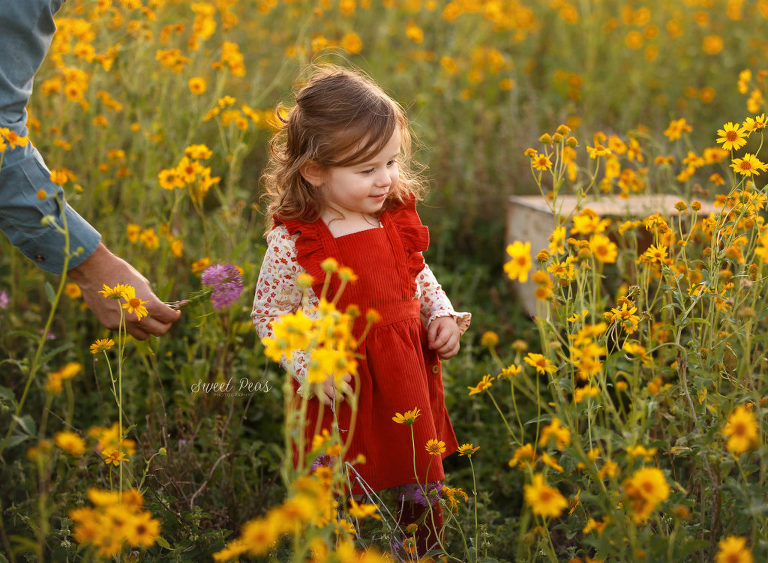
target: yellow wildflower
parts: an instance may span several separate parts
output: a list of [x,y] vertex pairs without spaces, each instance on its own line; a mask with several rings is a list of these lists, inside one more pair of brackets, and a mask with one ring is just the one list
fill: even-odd
[[562,494],[556,489],[546,484],[543,475],[539,473],[533,475],[532,484],[524,486],[524,494],[526,502],[534,514],[544,517],[557,518],[568,506],[568,502]]

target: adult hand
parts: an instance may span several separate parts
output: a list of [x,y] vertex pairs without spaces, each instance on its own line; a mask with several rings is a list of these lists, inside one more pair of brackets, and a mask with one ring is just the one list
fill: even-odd
[[147,279],[128,263],[110,252],[103,244],[99,244],[94,253],[78,266],[67,272],[70,279],[80,287],[85,301],[101,323],[108,329],[117,329],[120,321],[120,304],[112,299],[108,299],[99,293],[105,284],[110,287],[120,284],[130,285],[135,288],[136,297],[146,302],[147,316],[138,321],[135,315],[128,314],[125,319],[127,332],[141,341],[150,335],[161,335],[167,332],[171,326],[181,315],[180,311],[171,309],[154,294]]
[[431,322],[428,328],[428,344],[429,348],[436,351],[441,359],[447,359],[456,355],[460,348],[460,339],[461,333],[456,320],[452,317],[438,317]]

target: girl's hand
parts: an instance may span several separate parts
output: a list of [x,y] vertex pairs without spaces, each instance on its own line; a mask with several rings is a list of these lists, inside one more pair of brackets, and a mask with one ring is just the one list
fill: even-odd
[[[336,387],[333,377],[329,377],[323,382],[321,390],[318,396],[319,400],[325,405],[329,405],[333,402],[336,392]],[[346,374],[342,379],[339,385],[341,390],[340,402],[344,400],[344,394],[353,391],[349,385],[351,378],[351,374]]]
[[453,317],[440,317],[433,320],[428,328],[428,345],[430,349],[435,350],[441,359],[447,359],[456,355],[460,348],[460,330],[456,321]]

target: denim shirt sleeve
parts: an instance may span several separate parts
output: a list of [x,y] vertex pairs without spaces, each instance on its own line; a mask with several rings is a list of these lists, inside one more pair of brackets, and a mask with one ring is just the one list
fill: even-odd
[[[61,273],[64,265],[65,237],[52,226],[40,223],[43,217],[50,215],[61,225],[65,217],[70,237],[70,254],[82,247],[82,251],[71,258],[68,265],[69,270],[80,264],[94,251],[101,239],[100,234],[65,202],[62,188],[50,181],[50,173],[38,151],[30,144],[24,147],[8,148],[2,155],[2,166],[0,170],[0,228],[14,245],[43,269],[50,272]],[[32,92],[33,79],[49,48],[55,29],[53,16],[65,0],[0,0],[0,117],[0,125],[24,136],[28,135],[26,107]],[[39,190],[43,190],[50,196],[57,195],[62,204],[52,197],[41,200],[36,197]]]

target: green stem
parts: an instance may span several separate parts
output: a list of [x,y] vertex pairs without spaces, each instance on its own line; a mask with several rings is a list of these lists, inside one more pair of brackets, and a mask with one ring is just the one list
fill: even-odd
[[[47,336],[51,327],[58,305],[66,283],[66,275],[70,260],[70,240],[65,211],[64,209],[61,215],[63,227],[59,228],[53,220],[54,227],[64,235],[64,257],[61,276],[57,290],[52,301],[50,310],[31,365],[29,371],[24,389],[20,400],[17,405],[14,416],[3,440],[0,444],[0,460],[2,460],[2,455],[12,434],[15,429],[17,422],[27,398],[30,387],[35,378],[38,369],[42,351],[47,341]],[[57,201],[61,206],[62,202],[57,198]]]
[[[120,308],[120,322],[118,328],[118,347],[119,351],[118,356],[118,432],[118,445],[117,443],[118,456],[121,451],[123,436],[123,412],[122,389],[122,370],[124,358],[124,353],[126,341],[126,320],[121,306]],[[123,463],[119,461],[119,489],[118,493],[120,502],[122,502],[123,482]]]
[[474,521],[475,535],[474,539],[475,551],[475,560],[477,561],[479,557],[478,530],[478,526],[477,505],[478,505],[477,496],[476,477],[471,457],[471,453],[468,457],[469,459],[473,482],[474,511]]
[[509,424],[499,406],[489,389],[486,389],[487,393],[491,399],[495,407],[499,413],[506,428],[509,433],[517,443],[521,443],[517,439]]

